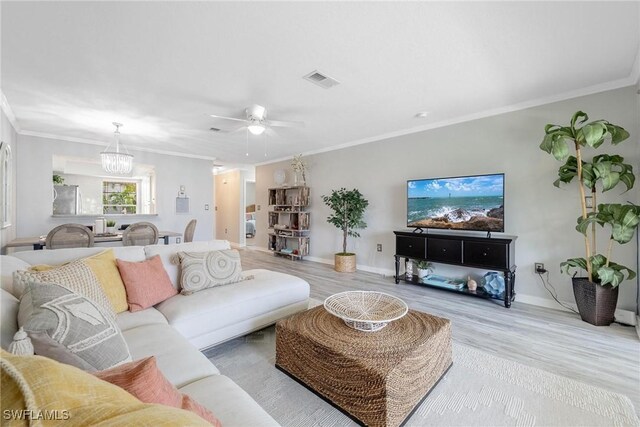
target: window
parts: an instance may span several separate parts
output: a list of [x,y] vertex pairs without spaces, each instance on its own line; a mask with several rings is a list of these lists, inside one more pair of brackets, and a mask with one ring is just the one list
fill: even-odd
[[138,186],[137,182],[118,181],[103,181],[103,214],[136,214],[138,209]]
[[10,146],[5,142],[0,142],[0,224],[1,228],[5,228],[11,226],[11,216],[12,208],[11,204],[12,196],[11,192],[12,184],[12,155]]

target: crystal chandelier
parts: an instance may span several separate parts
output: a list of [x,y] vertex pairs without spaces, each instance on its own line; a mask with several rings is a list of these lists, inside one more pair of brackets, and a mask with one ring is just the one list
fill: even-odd
[[106,172],[116,174],[127,174],[132,171],[133,161],[133,155],[130,154],[123,145],[122,147],[123,151],[121,151],[121,146],[119,140],[120,134],[119,127],[124,126],[120,123],[115,122],[111,123],[117,128],[114,133],[115,145],[115,150],[110,152],[111,143],[101,154],[102,167]]

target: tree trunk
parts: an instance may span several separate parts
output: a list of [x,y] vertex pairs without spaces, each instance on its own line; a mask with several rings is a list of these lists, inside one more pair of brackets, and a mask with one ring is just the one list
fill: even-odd
[[348,219],[347,210],[347,204],[346,201],[343,210],[344,214],[343,221],[344,228],[343,229],[343,253],[347,253],[347,246],[348,228],[347,217]]
[[[582,162],[580,145],[576,141],[575,146],[576,150],[578,181],[581,199],[582,218],[586,219],[587,215],[585,195],[583,178],[582,171]],[[585,234],[584,238],[585,242],[586,258],[587,269],[589,281],[592,281],[592,267],[590,258],[591,256],[591,251],[589,237]]]

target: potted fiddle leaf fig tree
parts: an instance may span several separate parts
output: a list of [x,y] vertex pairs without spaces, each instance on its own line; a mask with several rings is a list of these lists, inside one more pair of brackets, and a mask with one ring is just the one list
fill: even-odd
[[[622,281],[635,279],[636,273],[629,268],[613,261],[614,242],[624,245],[631,240],[640,220],[640,207],[631,203],[606,203],[596,204],[598,191],[605,192],[620,186],[629,190],[634,186],[635,176],[631,165],[624,163],[624,158],[618,155],[598,154],[591,158],[585,158],[585,151],[600,148],[607,143],[616,145],[629,138],[629,133],[623,128],[604,120],[588,121],[588,114],[578,110],[573,116],[568,126],[549,124],[545,127],[545,135],[539,148],[554,156],[556,160],[565,162],[558,170],[559,178],[553,183],[556,187],[577,180],[580,197],[581,213],[577,220],[576,230],[584,235],[585,256],[569,259],[561,263],[561,271],[568,274],[573,273],[573,288],[578,310],[583,321],[599,326],[610,325],[614,320],[614,314],[618,297],[618,287]],[[596,224],[610,230],[604,253],[599,253],[596,236]],[[586,277],[575,277],[579,270],[586,271]],[[591,198],[591,206],[587,206],[587,193]]]
[[334,263],[335,270],[339,272],[356,272],[356,254],[347,252],[347,240],[348,236],[357,237],[361,235],[355,230],[366,228],[366,224],[364,221],[364,213],[369,203],[357,189],[349,190],[342,188],[338,190],[332,190],[330,195],[322,195],[323,202],[333,211],[327,219],[328,222],[342,231],[343,237],[343,243],[342,252],[335,254]]

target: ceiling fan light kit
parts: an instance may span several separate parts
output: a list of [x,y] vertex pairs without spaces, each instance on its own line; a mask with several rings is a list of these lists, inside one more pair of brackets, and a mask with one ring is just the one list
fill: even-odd
[[265,126],[258,121],[257,121],[247,126],[247,129],[254,135],[261,135],[265,130]]
[[133,163],[133,155],[129,154],[125,146],[120,144],[119,139],[120,135],[119,128],[124,125],[120,123],[115,122],[111,123],[117,128],[114,133],[115,149],[111,151],[112,142],[108,145],[105,151],[101,152],[101,161],[103,169],[108,173],[117,174],[127,174],[132,171]]
[[[290,121],[268,120],[267,117],[267,111],[265,107],[255,104],[254,104],[244,109],[245,114],[245,118],[235,117],[229,117],[211,114],[209,115],[215,119],[227,120],[234,122],[243,122],[239,129],[247,128],[252,135],[261,135],[267,128],[276,127],[305,127],[303,122]],[[216,129],[220,129],[217,126]]]

